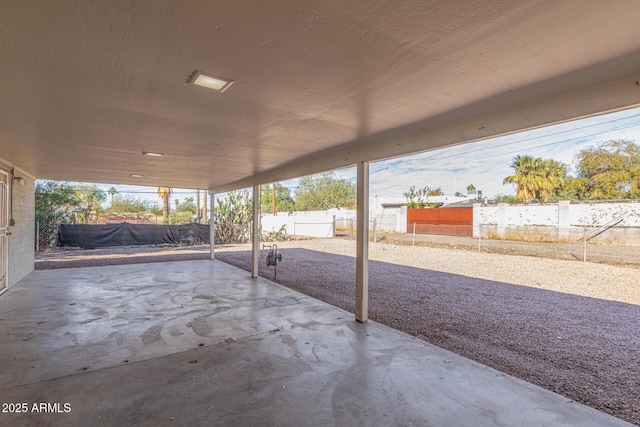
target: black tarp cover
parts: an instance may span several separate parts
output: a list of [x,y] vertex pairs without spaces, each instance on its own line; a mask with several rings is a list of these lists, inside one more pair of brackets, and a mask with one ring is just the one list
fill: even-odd
[[209,225],[195,223],[179,225],[164,225],[120,223],[116,224],[95,225],[87,224],[60,224],[58,231],[58,240],[57,245],[61,247],[78,247],[91,248],[121,246],[166,244],[186,244],[209,243]]

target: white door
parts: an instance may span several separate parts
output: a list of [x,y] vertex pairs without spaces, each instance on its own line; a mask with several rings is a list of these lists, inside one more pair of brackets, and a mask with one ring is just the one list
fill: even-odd
[[9,220],[8,215],[8,187],[7,183],[1,181],[7,177],[0,174],[0,292],[7,288],[8,253]]

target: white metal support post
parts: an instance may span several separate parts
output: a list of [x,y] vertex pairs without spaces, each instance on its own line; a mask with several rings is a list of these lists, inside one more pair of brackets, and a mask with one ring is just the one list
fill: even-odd
[[258,277],[259,273],[260,228],[261,203],[260,196],[260,185],[253,185],[253,211],[252,234],[252,254],[251,275],[252,279]]
[[[215,259],[214,252],[215,234],[214,217],[213,215],[215,203],[215,194],[213,190],[209,190],[210,200],[210,215],[209,217],[210,221],[210,225],[209,229],[210,233],[210,259],[213,260]],[[204,205],[206,206],[206,200]]]
[[355,315],[358,322],[366,322],[368,318],[368,247],[369,231],[368,227],[369,219],[369,161],[362,161],[357,164],[357,231],[356,276],[356,311]]

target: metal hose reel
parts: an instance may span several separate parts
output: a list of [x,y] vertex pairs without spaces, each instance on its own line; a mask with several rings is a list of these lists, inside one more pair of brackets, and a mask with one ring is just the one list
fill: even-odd
[[263,249],[268,248],[269,252],[267,253],[266,260],[267,266],[277,266],[277,262],[281,262],[282,260],[282,254],[278,251],[277,246],[278,245],[273,244],[275,245],[263,245]]
[[263,249],[269,248],[266,258],[266,263],[268,267],[274,266],[274,280],[277,280],[277,263],[282,261],[282,254],[278,250],[277,245],[273,244],[274,245],[267,245],[263,244]]

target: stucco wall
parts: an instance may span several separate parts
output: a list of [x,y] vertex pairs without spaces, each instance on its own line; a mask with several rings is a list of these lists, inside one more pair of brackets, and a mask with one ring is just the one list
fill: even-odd
[[[335,216],[337,228],[348,229],[356,227],[356,210],[336,209],[330,209],[325,211],[297,211],[292,213],[280,212],[275,217],[269,214],[263,215],[261,224],[263,232],[277,231],[282,225],[286,225],[286,232],[291,235],[295,234],[300,236],[319,237],[333,237],[333,220]],[[389,208],[384,209],[380,205],[377,210],[371,210],[370,215],[369,227],[373,232],[374,222],[377,231],[385,231],[406,232],[407,207]]]
[[10,226],[8,266],[8,286],[10,287],[18,282],[35,269],[34,268],[35,215],[35,180],[23,174],[16,169],[15,175],[23,178],[23,184],[13,183],[12,194],[12,209],[15,225]]
[[[370,213],[369,224],[370,229],[373,230],[374,224],[377,231],[390,231],[404,233],[406,232],[407,216],[407,208],[403,206],[395,208],[380,208],[376,210],[371,209]],[[328,212],[334,212],[339,226],[350,228],[351,224],[355,228],[356,226],[357,210],[342,210],[329,210]]]
[[[526,229],[530,230],[537,229],[546,233],[556,232],[559,237],[566,237],[572,239],[579,239],[586,232],[593,230],[622,215],[626,215],[624,221],[594,239],[594,242],[627,245],[640,245],[640,201],[614,202],[571,203],[564,201],[556,204],[534,205],[512,205],[500,204],[496,206],[482,206],[478,204],[474,205],[474,237],[478,237],[482,226],[493,226],[499,235],[511,232],[516,232]],[[487,231],[494,228],[483,228]]]
[[285,226],[287,235],[326,238],[333,238],[335,234],[334,225],[334,217],[324,212],[311,212],[306,215],[289,215],[286,213],[280,213],[276,216],[270,215],[264,215],[261,219],[261,227],[263,233],[268,232],[279,231],[281,227]]
[[[640,227],[640,202],[634,201],[632,202],[607,202],[573,203],[568,204],[568,219],[570,227],[599,226],[625,213],[630,213],[621,226]],[[559,204],[547,204],[543,205],[505,205],[505,226],[524,226],[529,225],[554,226],[558,225],[559,209]],[[499,206],[480,206],[474,213],[474,219],[480,224],[497,225]]]

